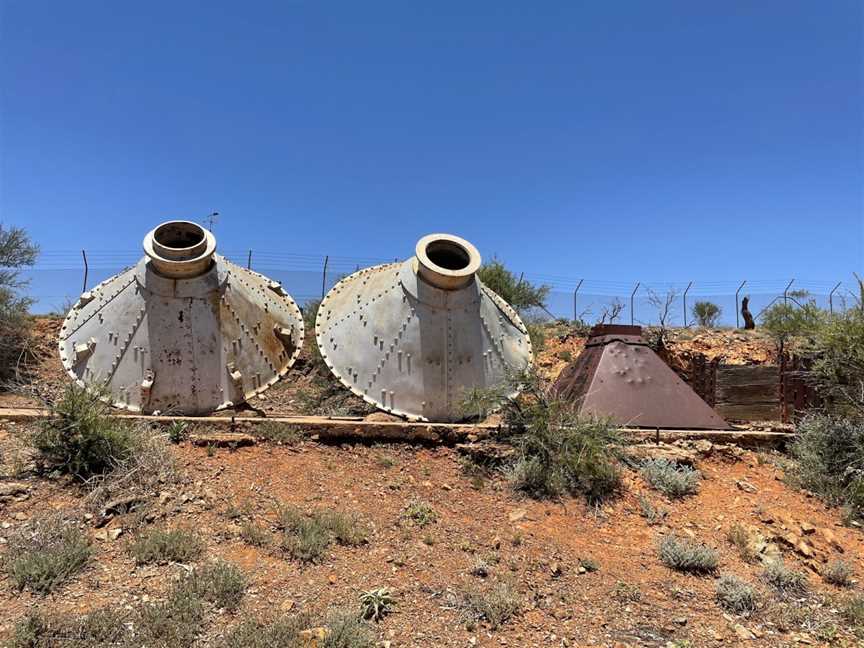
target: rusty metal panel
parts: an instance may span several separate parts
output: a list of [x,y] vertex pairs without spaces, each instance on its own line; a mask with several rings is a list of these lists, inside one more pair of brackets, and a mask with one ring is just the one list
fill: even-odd
[[517,313],[475,276],[481,257],[474,246],[459,237],[436,233],[419,240],[413,257],[405,261],[360,270],[339,282],[323,299],[316,318],[316,336],[321,354],[333,374],[354,393],[387,412],[417,420],[442,422],[461,420],[465,415],[461,404],[468,390],[494,388],[505,385],[510,374],[524,370],[533,360],[529,335]]
[[216,243],[213,235],[194,223],[175,221],[158,226],[144,238],[145,256],[137,265],[105,281],[82,295],[64,320],[59,339],[60,356],[67,373],[82,386],[104,388],[111,404],[134,412],[199,415],[238,404],[262,392],[284,375],[299,355],[304,333],[302,317],[294,301],[274,282],[261,275],[238,266],[215,254]]
[[642,340],[640,327],[606,325],[593,328],[585,349],[576,361],[562,373],[554,387],[556,393],[579,402],[580,411],[610,417],[615,423],[626,426],[699,429],[728,429],[728,424],[709,406],[669,367]]

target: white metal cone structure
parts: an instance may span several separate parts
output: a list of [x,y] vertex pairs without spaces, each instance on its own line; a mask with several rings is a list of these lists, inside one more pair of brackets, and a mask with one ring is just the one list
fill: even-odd
[[432,234],[418,241],[414,257],[403,262],[382,265],[360,270],[337,283],[320,304],[316,321],[316,336],[321,355],[335,376],[354,393],[387,412],[414,420],[455,421],[465,417],[463,402],[471,388],[500,388],[514,372],[524,370],[534,359],[527,330],[515,311],[475,276],[481,261],[478,250],[466,240],[448,234]]
[[173,221],[158,226],[144,238],[145,256],[134,266],[82,294],[63,322],[58,346],[64,368],[80,385],[104,391],[113,405],[136,412],[199,415],[238,404],[268,388],[287,372],[301,350],[304,333],[302,316],[295,302],[285,293],[280,284],[230,262],[215,253],[216,243],[212,234],[193,222]]

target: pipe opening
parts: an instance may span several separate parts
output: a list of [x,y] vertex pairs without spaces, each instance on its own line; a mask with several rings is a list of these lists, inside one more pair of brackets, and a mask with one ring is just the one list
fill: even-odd
[[163,224],[156,228],[153,235],[156,242],[163,247],[178,250],[187,250],[196,246],[205,240],[205,233],[202,227],[194,223],[193,222],[170,222]]
[[427,258],[433,263],[438,266],[450,270],[462,270],[468,267],[470,260],[470,255],[463,247],[453,241],[443,240],[434,240],[427,244],[425,249]]
[[430,234],[420,239],[415,248],[417,271],[421,278],[435,287],[446,290],[453,290],[461,288],[473,281],[474,274],[480,266],[481,260],[479,253],[471,243],[459,237],[447,234]]
[[213,235],[196,223],[187,221],[169,221],[158,226],[144,238],[144,251],[151,261],[155,270],[161,275],[174,278],[181,278],[195,276],[204,272],[209,268],[216,245]]

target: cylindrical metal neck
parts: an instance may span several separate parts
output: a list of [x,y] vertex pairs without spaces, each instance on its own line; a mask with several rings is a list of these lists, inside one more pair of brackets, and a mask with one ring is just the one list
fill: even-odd
[[420,239],[415,248],[417,272],[424,281],[440,289],[447,290],[454,290],[464,287],[473,281],[475,273],[480,268],[481,260],[479,252],[471,243],[459,237],[447,234],[431,234]]
[[150,259],[153,267],[160,275],[172,278],[188,278],[200,275],[210,267],[216,244],[214,236],[198,224],[188,221],[169,221],[158,226],[145,236],[143,243],[145,253]]

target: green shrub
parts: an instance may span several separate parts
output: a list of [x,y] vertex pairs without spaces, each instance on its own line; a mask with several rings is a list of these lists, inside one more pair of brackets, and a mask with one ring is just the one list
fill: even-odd
[[283,445],[297,445],[303,438],[303,433],[301,429],[296,426],[285,423],[273,421],[266,421],[257,425],[254,429],[254,433],[257,438]]
[[78,528],[66,522],[58,514],[37,519],[12,535],[8,540],[8,547],[2,558],[3,566],[12,581],[20,590],[27,589],[40,593],[48,593],[82,569],[88,562],[92,552],[87,540]]
[[138,564],[177,562],[184,563],[195,559],[203,552],[203,544],[198,536],[194,532],[178,528],[176,529],[154,529],[140,535],[131,547],[131,552]]
[[717,581],[715,598],[721,606],[728,611],[740,614],[750,614],[756,610],[758,602],[758,597],[754,588],[749,584],[733,575],[724,575]]
[[815,332],[812,348],[814,358],[809,376],[823,401],[823,406],[836,415],[859,419],[864,418],[864,312],[858,307],[830,316]]
[[416,526],[423,527],[438,521],[438,516],[431,505],[422,500],[414,499],[404,508],[401,515],[402,519],[406,520]]
[[250,521],[246,521],[241,527],[240,532],[240,536],[243,541],[250,545],[258,547],[264,547],[269,545],[272,541],[272,537],[268,530],[262,526]]
[[188,436],[188,424],[186,421],[178,420],[173,420],[167,427],[167,432],[168,438],[171,443],[178,444],[184,441]]
[[640,494],[638,500],[641,516],[647,519],[649,524],[656,524],[662,522],[668,514],[668,510],[656,506],[647,498],[644,495]]
[[83,480],[107,473],[130,459],[136,447],[134,431],[130,423],[108,417],[110,406],[99,399],[103,394],[98,391],[91,392],[73,383],[67,386],[60,400],[52,408],[52,413],[29,438],[29,442],[40,454],[40,460],[51,469],[71,474]]
[[317,562],[325,553],[334,541],[346,546],[357,546],[367,541],[368,533],[362,521],[355,516],[332,510],[317,510],[308,515],[293,506],[279,505],[277,509],[278,523],[283,532],[282,547],[294,558],[302,562]]
[[21,370],[26,368],[29,355],[27,351],[30,338],[30,321],[28,310],[33,300],[20,294],[20,290],[26,286],[27,282],[21,279],[21,270],[34,264],[38,255],[39,250],[23,229],[15,227],[5,227],[0,223],[0,382],[21,377]]
[[203,599],[229,611],[235,611],[243,598],[247,585],[247,580],[242,570],[232,564],[221,561],[217,561],[193,571],[184,584]]
[[165,600],[151,603],[146,603],[139,608],[134,625],[136,634],[136,644],[143,646],[157,646],[186,648],[193,645],[201,631],[205,612],[204,603],[199,594],[185,583],[181,583],[170,591]]
[[16,624],[9,648],[54,648],[58,646],[65,648],[99,648],[105,646],[120,645],[127,632],[125,624],[127,615],[120,611],[112,608],[94,610],[83,615],[59,614],[55,612],[43,611],[30,612],[23,620]]
[[807,347],[812,344],[820,327],[825,325],[827,314],[822,310],[811,300],[802,304],[778,302],[766,309],[762,315],[762,326],[776,341],[781,352],[788,347],[790,342],[794,342],[799,346]]
[[852,583],[853,572],[851,564],[844,560],[840,559],[836,559],[828,563],[822,571],[822,577],[825,582],[840,587],[850,587]]
[[550,287],[546,285],[535,285],[521,277],[517,277],[498,259],[494,258],[480,266],[477,275],[482,283],[492,290],[514,308],[521,311],[534,308],[545,309]]
[[498,582],[488,588],[467,593],[465,597],[465,612],[474,620],[485,620],[492,629],[496,629],[521,611],[522,607],[520,595],[507,582]]
[[704,545],[692,543],[686,540],[680,539],[671,534],[663,537],[659,545],[659,554],[662,562],[667,566],[677,571],[696,574],[704,574],[714,572],[718,565],[718,557],[716,551]]
[[396,602],[391,589],[387,587],[382,587],[366,591],[361,593],[359,598],[361,609],[361,618],[365,620],[379,621],[387,614],[391,611]]
[[796,436],[790,449],[797,461],[787,474],[792,482],[815,493],[832,505],[846,505],[853,509],[859,518],[864,512],[864,422],[815,414],[807,415],[799,424]]
[[692,314],[698,326],[709,328],[713,328],[717,326],[720,317],[722,313],[721,309],[718,305],[708,301],[697,301],[692,308]]
[[700,473],[689,466],[681,465],[663,458],[645,460],[640,469],[640,474],[653,488],[672,498],[679,498],[697,493],[699,488]]
[[842,617],[855,629],[864,629],[864,594],[857,594],[850,597],[843,602],[841,610]]
[[791,594],[802,594],[807,591],[808,586],[806,576],[802,573],[787,568],[780,560],[768,563],[765,568],[762,575],[764,581],[774,589],[777,593],[782,595]]
[[501,409],[506,427],[499,438],[515,447],[517,458],[509,473],[515,488],[536,497],[559,497],[565,494],[581,494],[591,502],[602,501],[619,491],[621,484],[621,475],[618,458],[622,440],[615,426],[607,420],[579,415],[578,404],[557,398],[541,382],[536,373],[530,372],[522,376],[523,391],[519,398],[507,401]]

